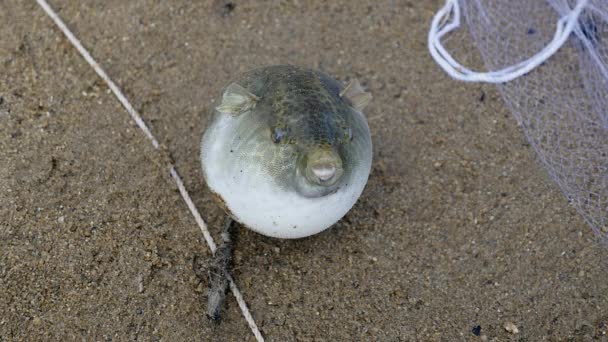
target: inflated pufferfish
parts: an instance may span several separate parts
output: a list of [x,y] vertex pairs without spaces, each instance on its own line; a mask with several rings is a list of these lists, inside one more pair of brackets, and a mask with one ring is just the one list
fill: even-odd
[[364,91],[356,80],[345,87],[329,76],[317,71],[289,65],[279,65],[252,70],[242,75],[224,90],[221,102],[215,109],[215,115],[204,133],[201,144],[201,159],[203,172],[209,188],[216,193],[230,216],[245,226],[264,235],[281,238],[300,238],[315,234],[333,225],[349,211],[362,192],[369,176],[372,159],[372,143],[367,122],[361,111],[371,101],[371,94]]

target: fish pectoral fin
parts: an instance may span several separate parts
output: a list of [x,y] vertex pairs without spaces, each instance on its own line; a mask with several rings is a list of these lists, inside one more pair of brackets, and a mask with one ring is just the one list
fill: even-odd
[[221,113],[236,116],[248,111],[254,107],[259,98],[237,83],[231,83],[226,89],[223,94],[221,104],[215,108]]
[[372,97],[371,93],[364,90],[357,79],[353,79],[340,93],[340,97],[348,99],[351,103],[353,108],[358,111],[362,111],[369,103],[371,101]]

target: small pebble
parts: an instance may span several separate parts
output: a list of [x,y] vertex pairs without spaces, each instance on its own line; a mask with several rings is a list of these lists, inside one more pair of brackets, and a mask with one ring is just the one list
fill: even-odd
[[482,326],[478,325],[474,327],[473,327],[471,331],[475,336],[480,336],[481,332],[481,327]]
[[510,322],[507,322],[504,327],[506,331],[510,333],[515,334],[519,333],[519,331],[516,325]]
[[58,222],[60,223],[64,223],[65,221],[65,216],[61,216],[58,218]]
[[142,275],[139,275],[137,278],[137,284],[139,294],[144,292],[144,280]]

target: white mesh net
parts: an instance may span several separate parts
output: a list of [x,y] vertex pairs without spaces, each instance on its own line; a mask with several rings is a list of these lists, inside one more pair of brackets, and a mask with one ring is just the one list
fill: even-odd
[[[429,36],[429,47],[435,59],[453,77],[467,81],[484,81],[497,83],[501,94],[518,121],[551,177],[561,188],[568,198],[603,241],[608,241],[608,0],[508,0],[448,0],[445,7],[437,15]],[[444,34],[460,25],[460,30],[466,30],[479,50],[488,73],[476,73],[460,65],[443,48],[440,41],[450,39]],[[462,45],[451,42],[449,51],[460,57],[468,55]]]

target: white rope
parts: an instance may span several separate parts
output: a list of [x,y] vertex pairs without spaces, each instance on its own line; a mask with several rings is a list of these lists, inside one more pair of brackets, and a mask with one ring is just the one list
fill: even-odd
[[[152,143],[155,149],[159,149],[159,144],[141,117],[133,107],[116,84],[111,80],[107,74],[93,58],[91,55],[69,29],[57,14],[49,5],[45,0],[37,0],[38,3],[46,13],[55,23],[72,44],[88,63],[105,82],[139,127],[145,134]],[[170,173],[176,184],[183,199],[186,203],[195,220],[203,234],[208,246],[212,253],[215,253],[216,245],[205,223],[184,186],[183,181],[172,164],[169,164]],[[230,287],[239,306],[252,332],[258,341],[265,341],[255,322],[246,304],[240,291],[231,276],[229,277]]]
[[428,36],[428,49],[435,60],[450,76],[461,81],[476,82],[501,83],[513,80],[529,72],[547,60],[560,49],[567,40],[574,29],[578,27],[578,18],[580,14],[587,5],[589,0],[579,0],[575,8],[558,20],[556,30],[553,39],[537,54],[521,62],[497,71],[479,72],[468,69],[459,63],[449,54],[441,43],[441,39],[447,34],[460,27],[461,13],[458,0],[446,0],[445,4],[434,16]]

